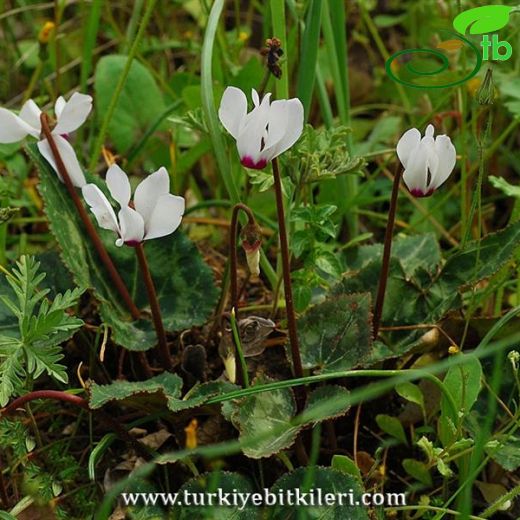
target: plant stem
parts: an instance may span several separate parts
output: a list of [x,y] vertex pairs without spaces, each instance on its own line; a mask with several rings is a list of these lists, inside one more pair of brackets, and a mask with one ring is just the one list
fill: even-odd
[[279,167],[277,158],[273,158],[272,162],[277,209],[280,245],[282,258],[282,262],[284,286],[289,337],[293,364],[295,376],[299,378],[303,377],[303,370],[299,348],[294,307],[293,301],[290,266],[290,257],[288,244],[284,210],[281,179]]
[[241,386],[247,388],[250,386],[247,368],[240,339],[236,316],[236,312],[235,308],[232,308],[231,313],[231,321],[232,333],[234,341],[237,354],[236,358],[237,362],[236,372],[237,380]]
[[373,326],[373,338],[377,338],[380,326],[388,277],[390,264],[390,258],[394,225],[398,200],[399,188],[402,172],[399,162],[397,165],[394,177],[388,219],[385,233],[383,257],[378,289],[374,311]]
[[244,211],[247,215],[250,224],[255,225],[256,221],[251,209],[246,205],[242,203],[239,203],[234,205],[232,213],[229,242],[230,246],[230,256],[231,290],[231,305],[235,310],[238,315],[238,287],[237,264],[237,242],[238,220],[238,215],[240,210]]
[[161,314],[160,308],[153,280],[149,269],[144,250],[143,245],[140,244],[135,247],[136,253],[146,288],[158,341],[159,345],[159,355],[164,369],[170,371],[173,367],[169,351],[163,324]]
[[42,112],[41,117],[42,131],[49,144],[55,160],[57,168],[59,172],[89,236],[101,260],[108,272],[116,289],[121,296],[134,320],[140,318],[140,312],[133,301],[125,284],[107,252],[81,200],[80,199],[67,171],[55,142],[49,126],[48,116]]
[[[229,272],[230,276],[230,286],[232,311],[238,315],[238,305],[239,295],[238,288],[237,257],[237,243],[238,217],[240,210],[244,211],[248,216],[249,224],[255,225],[256,221],[251,209],[246,205],[242,203],[234,204],[232,214],[229,241],[230,249],[229,262],[230,268]],[[237,356],[235,356],[237,383],[241,386],[249,386],[247,379],[247,369],[244,374],[243,366],[241,348],[239,344],[239,333],[237,328],[238,341],[233,332],[233,337]]]

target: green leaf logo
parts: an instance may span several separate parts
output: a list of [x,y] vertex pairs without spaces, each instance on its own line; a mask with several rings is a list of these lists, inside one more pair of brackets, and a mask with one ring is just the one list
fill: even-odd
[[469,34],[483,34],[497,31],[509,23],[509,16],[513,7],[497,5],[489,5],[475,8],[462,12],[454,19],[453,24],[455,30],[462,34],[466,34],[467,29],[469,28]]

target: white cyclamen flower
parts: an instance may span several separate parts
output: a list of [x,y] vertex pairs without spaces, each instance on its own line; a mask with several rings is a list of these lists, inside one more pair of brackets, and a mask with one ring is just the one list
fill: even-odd
[[429,196],[446,181],[452,172],[456,163],[456,150],[449,137],[445,135],[439,135],[434,140],[434,127],[430,124],[426,129],[425,135],[422,139],[419,129],[413,128],[404,133],[397,145],[397,154],[405,170],[403,176],[404,181],[412,195],[419,197]]
[[[92,108],[92,97],[79,93],[74,93],[67,102],[62,96],[56,100],[55,107],[56,124],[51,132],[64,164],[74,186],[81,188],[87,183],[75,153],[66,136],[77,129],[84,123]],[[18,115],[4,108],[0,108],[0,143],[14,143],[22,140],[29,135],[39,139],[38,146],[40,152],[54,169],[62,181],[61,175],[58,171],[50,146],[46,139],[41,137],[41,124],[40,120],[41,110],[33,100],[28,100],[22,107]]]
[[83,196],[93,212],[100,227],[116,232],[120,236],[116,241],[117,246],[127,245],[135,246],[146,240],[162,237],[172,233],[179,227],[185,208],[185,201],[183,197],[171,195],[169,191],[169,176],[167,170],[163,167],[146,177],[137,187],[135,191],[132,206],[131,202],[131,186],[127,175],[118,165],[114,164],[107,170],[106,183],[112,197],[121,207],[117,217],[110,203],[104,193],[94,184],[87,184],[82,189]]
[[247,113],[247,97],[239,88],[229,86],[225,91],[221,100],[219,111],[219,117],[223,125],[236,141],[238,151],[242,164],[247,167],[257,169],[262,169],[273,159],[291,147],[299,138],[303,130],[304,112],[303,106],[299,99],[279,100],[270,103],[270,93],[266,94],[260,103],[258,93],[253,89],[252,96],[254,107],[251,112]]

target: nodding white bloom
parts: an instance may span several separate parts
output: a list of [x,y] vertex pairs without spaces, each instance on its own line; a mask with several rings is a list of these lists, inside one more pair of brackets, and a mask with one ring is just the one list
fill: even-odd
[[[92,97],[79,93],[74,93],[67,102],[62,96],[56,100],[55,107],[56,124],[51,132],[65,166],[74,186],[81,188],[87,183],[73,148],[67,140],[68,134],[74,131],[84,123],[92,108]],[[41,124],[40,120],[41,110],[33,100],[28,100],[22,107],[18,115],[4,108],[0,108],[0,143],[14,143],[22,140],[29,135],[39,139],[38,146],[40,152],[54,169],[62,181],[61,176],[57,169],[53,154],[48,142],[41,134]]]
[[114,164],[107,170],[106,183],[112,197],[121,207],[117,217],[111,204],[103,192],[94,184],[86,184],[82,189],[83,196],[95,216],[100,227],[116,232],[120,237],[115,241],[117,246],[127,245],[136,246],[145,240],[162,237],[172,233],[179,227],[185,208],[185,201],[183,197],[171,195],[169,191],[169,176],[167,170],[163,167],[146,177],[137,187],[134,194],[133,203],[131,203],[131,186],[127,175],[118,165]]
[[445,182],[452,172],[456,163],[456,150],[449,137],[445,135],[439,135],[434,140],[434,127],[430,124],[426,129],[425,135],[422,139],[419,129],[413,128],[404,133],[397,145],[397,154],[405,170],[403,175],[403,179],[411,194],[417,197],[424,197],[430,195]]
[[236,141],[241,162],[244,166],[255,169],[262,169],[273,159],[291,147],[299,138],[303,130],[304,112],[303,106],[299,99],[279,100],[270,103],[270,93],[266,94],[261,101],[256,90],[252,89],[252,96],[254,107],[252,111],[248,113],[246,95],[239,89],[235,87],[228,87],[225,91],[221,100],[219,111],[219,117],[223,125]]

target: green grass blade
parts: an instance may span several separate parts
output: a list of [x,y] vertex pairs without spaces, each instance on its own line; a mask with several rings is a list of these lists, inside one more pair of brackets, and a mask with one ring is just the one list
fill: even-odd
[[83,51],[80,75],[80,92],[86,92],[88,79],[93,67],[93,59],[100,19],[101,17],[101,8],[104,0],[93,0],[91,4],[87,24],[85,30],[83,42]]
[[124,86],[133,61],[137,53],[141,41],[144,35],[147,26],[153,12],[157,0],[149,0],[142,18],[138,32],[130,50],[124,69],[120,77],[108,106],[107,112],[104,117],[98,136],[93,146],[91,158],[88,170],[94,171],[99,158],[108,128],[110,122],[114,113],[119,97]]
[[297,86],[297,96],[301,101],[304,107],[305,115],[305,119],[307,120],[309,113],[316,77],[316,69],[320,36],[320,31],[323,0],[311,0],[308,9],[305,27],[302,37],[301,59],[298,73]]
[[276,81],[276,95],[278,99],[289,99],[289,93],[288,62],[289,61],[288,52],[288,44],[286,28],[285,5],[285,0],[270,0],[273,34],[271,35],[280,39],[282,43],[282,47],[285,53],[284,57],[285,59],[281,63],[282,75],[280,79]]

